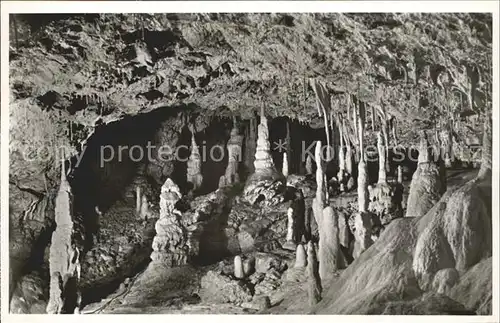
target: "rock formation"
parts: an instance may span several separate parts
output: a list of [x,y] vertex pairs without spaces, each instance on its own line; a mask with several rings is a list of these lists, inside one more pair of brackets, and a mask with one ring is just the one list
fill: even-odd
[[413,175],[407,202],[406,216],[420,216],[425,215],[440,198],[446,189],[442,182],[442,177],[438,166],[430,160],[427,138],[424,132],[421,138],[419,153],[418,165],[416,170]]
[[238,133],[239,131],[235,119],[233,122],[233,127],[231,131],[230,138],[227,144],[228,158],[228,164],[225,173],[221,178],[219,182],[219,187],[228,186],[239,182],[239,163],[241,160],[242,152],[243,136]]
[[315,148],[316,172],[316,181],[317,185],[316,194],[312,204],[313,214],[316,222],[320,227],[323,210],[325,207],[327,199],[326,193],[326,189],[325,176],[323,170],[322,160],[321,155],[321,141],[317,141]]
[[294,266],[296,268],[305,268],[307,265],[307,255],[303,244],[298,244],[296,250],[296,258]]
[[378,183],[381,184],[387,183],[386,174],[386,147],[383,142],[383,137],[381,132],[377,132],[377,142],[379,161]]
[[260,123],[258,127],[258,136],[255,157],[254,165],[255,171],[251,178],[253,180],[273,180],[282,178],[276,169],[271,155],[270,150],[269,134],[267,117],[265,116],[264,107],[262,107],[261,112]]
[[295,239],[297,235],[295,231],[297,227],[296,219],[295,218],[294,210],[291,206],[287,211],[287,230],[286,241],[284,245],[283,246],[284,249],[295,250],[296,248],[296,242],[299,242],[295,240]]
[[151,255],[152,262],[160,262],[168,266],[173,267],[183,265],[187,263],[188,257],[187,234],[180,222],[181,212],[176,209],[176,204],[182,197],[179,187],[168,177],[161,189],[160,202],[160,219],[155,223],[156,234],[152,245],[153,251]]
[[308,155],[306,159],[305,165],[306,170],[306,174],[308,175],[312,175],[313,173],[313,168],[312,159],[310,155]]
[[337,270],[345,268],[346,262],[340,247],[339,233],[338,216],[330,205],[323,210],[322,221],[319,227],[319,273],[322,282],[324,282],[331,278]]
[[288,159],[287,154],[285,151],[283,154],[283,158],[282,173],[285,178],[287,178],[289,173]]
[[83,247],[78,239],[79,229],[73,213],[73,198],[71,186],[66,177],[65,162],[63,158],[62,163],[60,185],[55,204],[55,216],[56,228],[52,235],[49,258],[50,283],[49,300],[47,306],[47,313],[52,314],[69,313],[73,313],[75,309],[79,307],[79,283],[81,272],[81,267],[80,263]]
[[307,285],[308,297],[309,301],[309,305],[312,306],[316,305],[321,299],[322,289],[321,280],[319,274],[318,263],[315,249],[314,245],[311,240],[308,244],[307,252],[308,256],[307,263],[307,278],[308,276]]
[[402,184],[403,182],[403,170],[401,165],[398,165],[397,170],[397,183],[398,183]]
[[195,134],[194,127],[192,126],[190,127],[191,133],[191,153],[187,162],[187,181],[193,184],[193,190],[196,190],[200,188],[203,180],[203,177],[201,173],[201,166],[202,162],[201,157],[198,146],[195,139]]
[[245,276],[243,265],[243,262],[241,256],[238,255],[234,257],[234,277],[236,277],[238,279],[243,279]]
[[262,203],[266,205],[274,205],[283,201],[284,197],[283,195],[285,188],[283,175],[278,172],[275,167],[270,151],[269,133],[267,119],[264,113],[264,109],[262,106],[261,113],[261,121],[258,127],[258,137],[254,165],[255,171],[248,178],[244,187],[243,198],[251,204]]

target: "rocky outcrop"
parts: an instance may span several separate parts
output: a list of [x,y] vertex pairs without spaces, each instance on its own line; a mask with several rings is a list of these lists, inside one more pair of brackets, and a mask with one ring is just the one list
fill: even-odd
[[229,303],[240,304],[246,302],[250,302],[252,299],[252,295],[249,289],[243,281],[232,280],[231,278],[219,273],[212,271],[208,271],[201,279],[201,283],[200,296],[202,300],[209,300],[210,302],[221,303]]

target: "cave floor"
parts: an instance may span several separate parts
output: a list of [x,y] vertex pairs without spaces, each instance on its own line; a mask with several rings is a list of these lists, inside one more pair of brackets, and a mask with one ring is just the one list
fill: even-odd
[[[281,286],[269,295],[272,307],[263,311],[247,308],[229,303],[223,304],[201,300],[198,295],[200,279],[208,270],[212,269],[213,265],[201,267],[188,266],[171,268],[157,264],[150,263],[146,269],[132,278],[125,280],[116,291],[99,302],[87,305],[80,313],[85,314],[204,314],[253,314],[257,313],[266,314],[305,314],[309,312],[309,305],[307,301],[307,286],[304,282],[304,276],[300,279],[284,279]],[[472,179],[476,176],[477,170],[471,169],[447,170],[447,181],[448,189],[453,189]],[[340,195],[331,200],[333,205],[342,206],[356,199],[356,191]],[[410,181],[404,181],[405,194],[408,193]],[[333,282],[332,281],[324,283],[326,288]],[[342,271],[339,271],[334,279],[340,275]]]

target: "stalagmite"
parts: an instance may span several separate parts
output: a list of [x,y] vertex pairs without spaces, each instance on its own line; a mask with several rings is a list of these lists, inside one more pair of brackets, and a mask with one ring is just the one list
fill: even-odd
[[334,211],[332,207],[328,206],[323,211],[321,226],[319,226],[319,273],[322,283],[331,278],[332,278],[335,271],[345,268],[345,260],[340,248],[339,233],[338,216]]
[[353,175],[353,171],[352,152],[352,147],[349,142],[346,146],[345,159],[345,169],[346,171],[349,175],[351,178]]
[[344,141],[344,135],[343,131],[344,131],[341,123],[339,123],[339,137],[340,145],[338,153],[338,156],[339,170],[337,175],[337,179],[339,184],[339,188],[341,192],[345,192],[345,168],[346,160],[345,162]]
[[439,200],[446,189],[446,185],[443,181],[443,177],[438,166],[433,162],[430,161],[427,137],[426,137],[425,133],[422,133],[420,143],[419,155],[417,168],[413,175],[407,200],[406,216],[418,217],[426,214]]
[[491,115],[487,115],[485,119],[483,127],[483,138],[481,156],[481,164],[480,168],[478,172],[477,178],[481,179],[484,178],[491,177],[492,173],[492,124]]
[[305,268],[307,265],[307,255],[304,248],[304,245],[300,244],[298,244],[296,250],[296,258],[294,266],[294,268]]
[[397,182],[401,184],[403,183],[403,170],[401,165],[400,164],[397,168]]
[[289,207],[287,211],[287,220],[288,218],[287,225],[287,231],[286,242],[283,246],[284,249],[295,250],[296,248],[296,243],[295,239],[294,239],[296,235],[294,232],[294,230],[296,227],[294,216],[294,212],[293,208]]
[[287,154],[285,151],[283,154],[283,160],[282,173],[285,178],[289,177],[288,176],[289,171],[288,166],[288,159]]
[[149,203],[147,199],[146,195],[143,195],[141,199],[141,206],[139,215],[141,219],[146,220],[148,219],[151,214],[150,208],[149,207]]
[[378,183],[381,184],[387,183],[386,174],[386,157],[385,148],[383,141],[382,133],[378,131],[377,136],[377,142],[379,161]]
[[268,180],[283,180],[283,176],[276,170],[271,154],[269,138],[269,133],[267,119],[264,112],[264,108],[262,105],[261,112],[261,119],[260,123],[258,127],[258,134],[257,145],[254,164],[255,172],[248,178],[247,185],[251,182],[257,181]]
[[315,248],[311,240],[308,244],[307,253],[308,253],[307,266],[307,273],[308,279],[307,283],[308,287],[307,286],[308,291],[309,305],[312,306],[316,305],[321,299],[322,287],[318,269],[318,263]]
[[244,163],[246,167],[248,173],[253,173],[255,169],[254,168],[254,161],[256,150],[256,141],[257,143],[256,134],[257,132],[255,123],[255,119],[256,118],[252,117],[249,122],[247,129],[247,135],[245,139],[245,146]]
[[195,140],[195,136],[194,127],[191,126],[190,128],[192,136],[191,139],[191,153],[187,162],[187,181],[193,184],[193,190],[200,188],[203,180],[203,177],[201,173],[201,157],[198,146]]
[[186,233],[183,227],[180,223],[181,212],[176,209],[176,204],[182,197],[179,187],[168,177],[161,189],[160,202],[160,219],[155,223],[156,235],[153,240],[151,258],[153,262],[159,262],[171,267],[183,265],[187,263],[187,259],[188,251]]
[[419,152],[418,163],[425,163],[430,162],[429,145],[426,132],[424,130],[421,134],[420,142],[419,147]]
[[80,262],[80,256],[83,249],[78,240],[78,236],[82,232],[77,232],[78,224],[74,222],[73,209],[73,197],[71,187],[66,177],[65,162],[63,157],[62,163],[60,185],[55,204],[55,218],[56,228],[52,235],[49,258],[50,284],[49,299],[46,310],[49,314],[72,313],[80,305],[77,300],[79,299],[79,284],[81,267]]
[[227,144],[228,158],[228,163],[225,174],[221,178],[219,183],[219,187],[232,185],[239,182],[238,166],[241,159],[243,136],[238,134],[238,128],[235,119],[233,122],[233,127],[231,131],[230,138]]
[[312,159],[310,155],[308,155],[306,159],[306,174],[308,175],[312,175],[313,173],[313,168]]
[[326,203],[327,198],[326,195],[326,189],[325,176],[323,171],[321,153],[321,141],[317,141],[315,148],[315,156],[317,168],[316,169],[316,178],[317,188],[315,198],[313,199],[312,206],[314,216],[317,223],[319,227],[321,224],[322,213]]
[[140,214],[141,208],[142,199],[141,196],[141,188],[138,184],[138,186],[136,186],[136,214]]
[[358,258],[365,249],[369,248],[373,244],[372,235],[372,227],[371,214],[366,212],[364,213],[357,213],[355,216],[355,231],[354,233],[355,237],[355,241],[353,253],[353,258]]
[[354,251],[353,253],[353,257],[357,257],[372,243],[371,236],[372,230],[371,215],[368,211],[369,196],[368,187],[368,177],[364,151],[364,104],[359,104],[358,106],[360,110],[358,121],[358,138],[360,153],[360,160],[358,164],[358,178],[357,182],[358,186],[358,212],[355,216],[355,238],[356,238]]
[[236,277],[238,279],[243,279],[245,276],[244,272],[243,263],[241,256],[238,255],[234,257],[234,277]]

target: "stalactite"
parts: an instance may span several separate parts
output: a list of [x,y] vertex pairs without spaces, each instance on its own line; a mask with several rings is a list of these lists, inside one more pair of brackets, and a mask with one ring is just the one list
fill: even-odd
[[140,213],[141,209],[142,198],[141,195],[141,188],[138,184],[138,186],[136,186],[136,214],[138,215]]
[[285,141],[286,149],[286,158],[283,159],[285,160],[286,159],[287,165],[287,175],[284,176],[287,177],[289,173],[294,172],[296,171],[292,159],[293,155],[291,141],[290,121],[288,119],[286,122],[286,137]]

